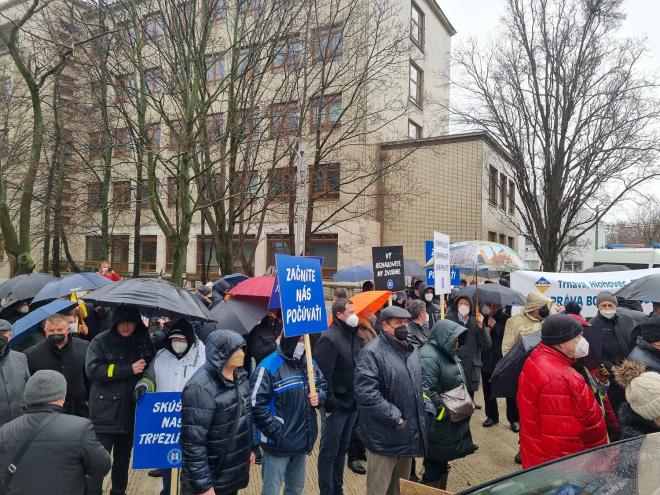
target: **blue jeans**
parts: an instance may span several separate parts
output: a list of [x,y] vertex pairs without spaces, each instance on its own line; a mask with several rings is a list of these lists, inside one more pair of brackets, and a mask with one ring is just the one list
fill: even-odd
[[306,454],[300,454],[280,457],[269,453],[264,450],[262,461],[262,495],[279,495],[282,484],[284,483],[284,495],[301,495],[303,491],[305,482],[305,476]]
[[320,495],[343,495],[343,476],[347,450],[350,442],[351,434],[357,415],[357,411],[337,411],[327,417],[324,410],[320,410],[322,422],[321,437],[318,459],[318,478]]

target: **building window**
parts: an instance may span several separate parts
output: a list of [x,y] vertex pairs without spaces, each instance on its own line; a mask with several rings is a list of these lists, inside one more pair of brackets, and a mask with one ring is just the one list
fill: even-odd
[[239,236],[235,235],[232,240],[233,256],[232,260],[234,272],[244,273],[243,265],[241,261],[241,254],[244,255],[252,273],[254,273],[255,255],[257,243],[254,235],[244,235],[242,242]]
[[509,180],[509,192],[508,196],[509,204],[509,214],[514,215],[515,211],[515,186],[513,180]]
[[161,41],[164,36],[164,32],[163,19],[160,13],[155,13],[149,15],[145,17],[144,22],[144,30],[145,38],[147,43],[155,45]]
[[178,200],[178,181],[176,177],[168,177],[167,182],[167,189],[166,194],[168,207],[176,207]]
[[131,197],[131,190],[130,181],[118,181],[113,183],[113,202],[116,208],[121,210],[125,210],[130,207]]
[[291,254],[289,238],[284,236],[278,235],[267,235],[267,267],[276,267],[276,254]]
[[271,138],[279,137],[289,135],[297,132],[299,125],[299,110],[297,102],[292,102],[288,103],[276,104],[271,105],[271,119],[270,132]]
[[321,164],[313,170],[312,181],[312,190],[314,195],[318,198],[330,199],[331,198],[339,198],[340,190],[340,163],[327,163],[325,164]]
[[497,235],[495,232],[489,231],[488,234],[488,241],[491,242],[497,242]]
[[217,113],[208,116],[206,122],[206,136],[209,144],[214,144],[220,142],[223,134],[224,128],[224,119],[222,113]]
[[162,96],[164,92],[164,80],[163,75],[161,69],[154,68],[145,71],[146,84],[148,92],[151,96],[158,97]]
[[503,234],[499,234],[499,244],[501,244],[505,246],[507,245],[507,236]]
[[284,167],[273,169],[269,174],[269,189],[268,193],[270,197],[284,201],[288,200],[289,194],[295,192],[296,182],[296,167]]
[[420,8],[413,2],[411,4],[411,19],[410,36],[413,42],[422,50],[424,46],[424,15]]
[[563,271],[566,272],[581,272],[583,268],[583,262],[581,261],[564,261],[563,264]]
[[514,237],[509,236],[508,238],[508,242],[507,244],[509,248],[514,249]]
[[103,259],[102,250],[102,238],[99,236],[86,236],[85,241],[85,267],[91,269],[97,267]]
[[490,165],[489,170],[489,203],[494,206],[498,206],[498,196],[497,192],[498,186],[498,172],[496,168]]
[[178,151],[181,149],[184,136],[184,131],[183,126],[181,121],[177,120],[178,121],[172,121],[171,127],[169,131],[169,147],[171,151]]
[[508,179],[504,173],[500,173],[499,194],[499,206],[503,211],[507,211],[507,206],[508,184]]
[[326,27],[315,29],[312,35],[313,51],[313,58],[317,61],[329,61],[341,57],[343,48],[342,43],[342,34],[340,25],[334,25],[336,26]]
[[130,133],[128,128],[116,129],[115,135],[114,156],[124,158],[130,156],[131,152],[131,140]]
[[129,235],[117,235],[115,236],[111,236],[111,262],[113,270],[120,273],[128,273],[129,249]]
[[148,136],[147,149],[150,151],[158,151],[160,148],[160,142],[161,138],[160,131],[160,123],[152,123],[147,126],[147,138]]
[[220,54],[216,54],[214,55],[210,55],[206,57],[206,81],[209,89],[214,90],[220,86],[225,76],[225,69],[224,60]]
[[208,201],[214,201],[221,197],[220,186],[220,174],[216,173],[211,174],[205,174],[201,179],[201,183],[200,185],[201,189],[200,193],[200,197]]
[[342,102],[341,95],[333,95],[315,99],[310,104],[311,108],[310,117],[310,128],[313,133],[318,130],[325,131],[330,131],[339,125],[339,121],[342,114]]
[[423,71],[415,63],[411,61],[410,64],[409,87],[409,101],[420,107],[422,106],[423,77]]
[[422,127],[411,120],[408,120],[408,138],[411,139],[421,139],[422,137]]
[[134,83],[132,79],[128,75],[124,75],[117,78],[115,86],[115,94],[117,101],[122,102],[128,102],[130,95],[130,91],[134,88]]
[[156,272],[157,243],[157,236],[153,235],[151,236],[140,236],[140,272]]
[[202,236],[198,234],[197,239],[196,268],[196,273],[202,273],[204,267],[207,274],[214,273],[218,273],[219,266],[217,262],[215,245],[213,241],[213,237],[209,235]]
[[301,48],[300,38],[297,36],[292,36],[292,37],[281,40],[276,43],[272,66],[272,70],[275,72],[283,71],[297,67],[300,62]]
[[95,181],[87,184],[87,200],[88,208],[95,210],[101,207],[101,197],[102,183],[99,181]]
[[337,271],[338,261],[338,236],[335,234],[319,234],[311,236],[309,244],[309,256],[315,256],[323,258],[322,267],[322,274],[323,278],[331,278],[333,274]]
[[97,160],[101,158],[103,149],[102,142],[102,132],[90,132],[89,149],[89,160]]

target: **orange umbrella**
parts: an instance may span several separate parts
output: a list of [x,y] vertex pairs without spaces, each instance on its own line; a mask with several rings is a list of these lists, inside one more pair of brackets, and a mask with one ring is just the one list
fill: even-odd
[[351,297],[350,299],[354,306],[355,313],[359,315],[367,318],[373,315],[383,307],[390,299],[392,292],[390,291],[365,291],[367,292],[362,292]]

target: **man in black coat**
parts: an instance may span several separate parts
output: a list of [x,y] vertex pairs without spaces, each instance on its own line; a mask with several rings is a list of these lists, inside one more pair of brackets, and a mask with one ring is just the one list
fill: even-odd
[[[94,305],[91,311],[88,309],[88,316],[85,322],[89,332],[85,335],[80,335],[80,338],[89,341],[93,340],[98,334],[111,329],[112,325],[112,315],[109,308],[99,305]],[[86,307],[90,308],[89,302]]]
[[[141,314],[132,306],[118,306],[114,311],[114,323],[111,329],[98,335],[90,344],[87,352],[85,369],[88,378],[91,383],[89,405],[89,413],[99,440],[106,449],[113,452],[112,481],[111,495],[124,495],[128,482],[128,472],[133,440],[135,405],[133,399],[134,387],[154,355],[154,349],[147,329],[142,322]],[[92,493],[101,493],[101,485],[93,488]]]
[[[29,379],[25,389],[24,398],[27,409],[25,414],[0,428],[0,467],[0,492],[7,495],[21,495],[43,493],[58,495],[86,494],[87,477],[100,483],[110,468],[110,456],[97,439],[91,422],[86,419],[66,414],[63,407],[67,384],[63,375],[53,370],[39,370]],[[17,455],[24,443],[31,440],[21,458]],[[11,474],[6,467],[15,464],[15,471],[11,479],[6,478]]]
[[206,341],[206,363],[190,379],[183,390],[181,442],[183,453],[183,476],[186,486],[186,494],[191,487],[193,494],[212,495],[232,495],[248,485],[250,464],[255,461],[252,452],[252,416],[250,398],[250,386],[247,373],[242,367],[244,362],[246,343],[240,335],[230,330],[215,330]]
[[67,383],[67,390],[64,409],[67,413],[83,417],[88,417],[88,384],[85,373],[85,360],[89,343],[81,339],[72,337],[70,330],[67,315],[55,314],[46,319],[43,330],[46,340],[30,348],[25,352],[30,373],[31,375],[40,370],[52,370],[63,374]]
[[[491,341],[491,347],[482,351],[482,359],[483,365],[481,372],[483,386],[484,406],[486,415],[486,419],[483,423],[483,427],[490,427],[496,425],[499,421],[499,411],[496,397],[492,397],[490,380],[493,372],[496,366],[503,356],[502,351],[502,344],[506,323],[510,317],[503,308],[495,304],[484,304],[480,310],[486,319],[486,330],[490,333]],[[512,430],[517,433],[519,430],[519,417],[515,398],[506,398],[506,414]]]
[[325,408],[321,413],[322,426],[318,460],[318,478],[320,495],[335,495],[343,493],[343,475],[346,455],[357,413],[354,395],[354,373],[357,357],[363,345],[362,339],[356,334],[359,320],[350,301],[346,299],[338,299],[332,306],[332,314],[333,322],[329,330],[318,340],[314,353],[317,363],[327,381],[327,396]]
[[633,361],[644,363],[648,371],[660,373],[660,316],[652,315],[645,319],[639,326],[641,333],[641,337],[627,358]]
[[384,309],[381,313],[383,331],[363,349],[359,356],[355,372],[355,393],[359,414],[359,429],[367,450],[368,467],[367,474],[367,494],[399,495],[399,478],[408,479],[411,472],[412,459],[425,455],[427,435],[427,415],[435,411],[422,386],[423,380],[421,360],[417,350],[407,342],[409,313],[402,308],[391,306]]

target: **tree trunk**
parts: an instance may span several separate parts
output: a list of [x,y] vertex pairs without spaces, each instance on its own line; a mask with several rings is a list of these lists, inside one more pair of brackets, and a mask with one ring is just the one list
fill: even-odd
[[141,157],[143,152],[141,152],[136,164],[136,202],[134,226],[133,259],[133,278],[138,278],[140,274],[141,250],[141,241],[140,237],[141,227],[142,199],[143,188],[142,183],[143,167]]
[[54,175],[56,155],[54,153],[52,162],[49,167],[44,205],[44,235],[42,261],[42,272],[47,273],[49,272],[50,249],[51,235],[52,197],[52,193],[54,186]]

